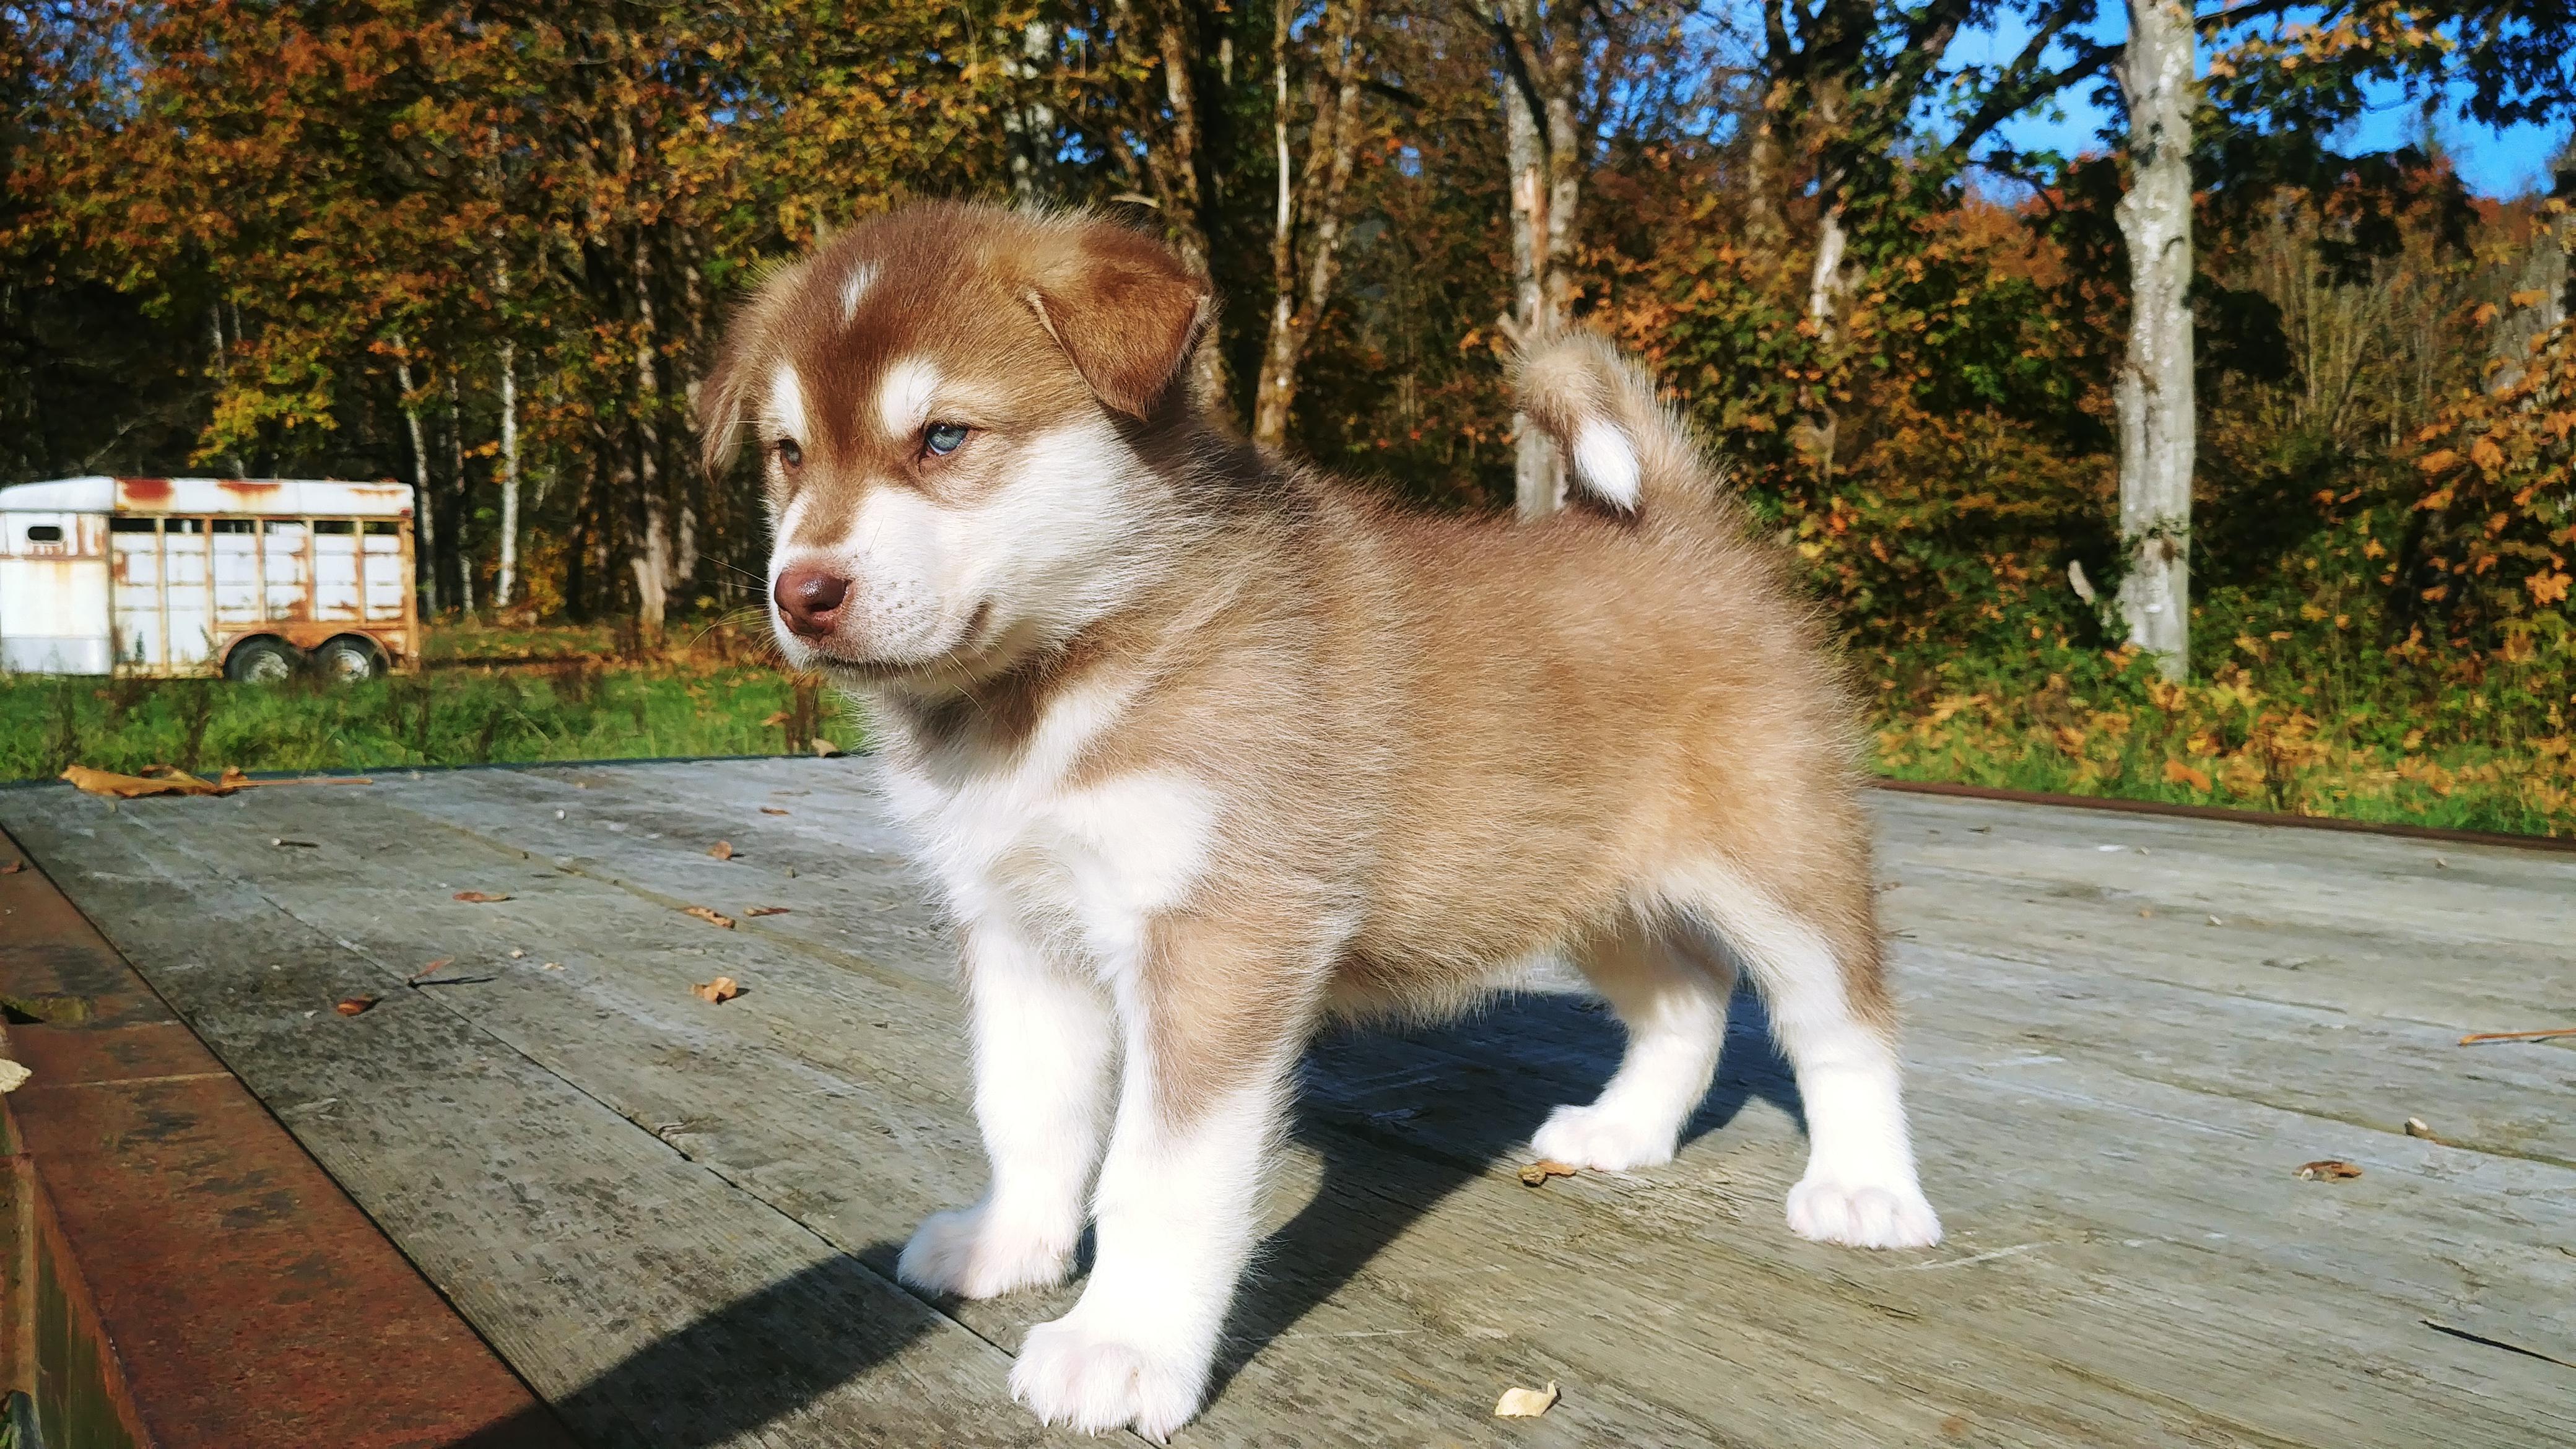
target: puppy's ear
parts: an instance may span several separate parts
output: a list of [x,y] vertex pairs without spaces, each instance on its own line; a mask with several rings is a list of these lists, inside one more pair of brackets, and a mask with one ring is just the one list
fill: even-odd
[[745,336],[750,318],[738,318],[727,334],[708,373],[696,384],[692,406],[701,445],[701,463],[709,479],[722,480],[740,447],[748,341]]
[[1212,314],[1212,295],[1169,249],[1148,238],[1107,222],[1081,224],[1061,257],[1045,268],[1027,300],[1098,398],[1111,409],[1141,420],[1163,399],[1193,351]]
[[708,371],[693,388],[692,409],[701,444],[701,463],[710,478],[721,478],[734,461],[742,441],[747,401],[763,370],[763,362],[773,356],[776,335],[789,318],[807,275],[806,263],[764,268],[756,291],[731,320]]

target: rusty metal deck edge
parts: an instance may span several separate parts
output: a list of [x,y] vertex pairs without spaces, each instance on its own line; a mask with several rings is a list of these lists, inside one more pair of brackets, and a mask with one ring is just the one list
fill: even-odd
[[2576,837],[2553,837],[2385,823],[2102,796],[2084,796],[1945,782],[1917,781],[1875,776],[1870,781],[1876,788],[1908,793],[2272,827],[2303,829],[2576,855]]
[[[36,1074],[0,1101],[0,1179],[8,1189],[0,1218],[0,1391],[24,1390],[56,1417],[70,1410],[78,1421],[44,1423],[48,1439],[152,1449],[303,1449],[307,1446],[449,1446],[453,1449],[574,1449],[574,1439],[516,1372],[114,947],[11,835],[0,829],[0,864],[22,863],[0,881],[14,929],[0,943],[0,988],[11,1002],[78,1002],[64,1021],[10,1022],[4,1052]],[[227,1225],[233,1196],[256,1197],[256,1230],[230,1246],[206,1229]],[[159,1133],[192,1117],[210,1128],[168,1152]],[[172,1273],[172,1253],[184,1254],[185,1277]],[[86,1149],[98,1155],[86,1173],[76,1160]],[[190,1058],[206,1069],[167,1074]]]

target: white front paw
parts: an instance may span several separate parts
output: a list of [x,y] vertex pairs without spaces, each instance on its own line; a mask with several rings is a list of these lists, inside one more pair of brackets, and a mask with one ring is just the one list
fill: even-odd
[[1539,1157],[1599,1171],[1621,1171],[1671,1162],[1678,1134],[1677,1126],[1642,1122],[1596,1103],[1590,1106],[1560,1105],[1534,1136],[1530,1145]]
[[1208,1378],[1211,1354],[1175,1351],[1086,1323],[1080,1307],[1066,1317],[1032,1327],[1009,1377],[1012,1395],[1047,1424],[1065,1424],[1089,1434],[1129,1427],[1148,1440],[1162,1442],[1196,1413]]
[[987,1202],[934,1215],[921,1224],[898,1257],[897,1277],[906,1284],[925,1291],[981,1300],[1024,1289],[1049,1287],[1064,1280],[1070,1268],[1079,1227],[1044,1229],[995,1213]]
[[1813,1168],[1787,1195],[1787,1218],[1796,1234],[1817,1241],[1866,1248],[1920,1248],[1940,1243],[1943,1233],[1936,1214],[1910,1173],[1869,1181],[1831,1176]]

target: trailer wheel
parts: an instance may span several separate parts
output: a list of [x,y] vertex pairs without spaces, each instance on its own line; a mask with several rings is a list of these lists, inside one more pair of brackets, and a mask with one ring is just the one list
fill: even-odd
[[313,654],[314,664],[324,677],[335,683],[355,683],[377,678],[386,672],[385,656],[372,641],[356,636],[340,636],[325,643]]
[[234,682],[270,685],[286,682],[296,673],[301,663],[299,653],[280,639],[262,637],[245,641],[234,648],[226,659],[224,671],[226,678]]

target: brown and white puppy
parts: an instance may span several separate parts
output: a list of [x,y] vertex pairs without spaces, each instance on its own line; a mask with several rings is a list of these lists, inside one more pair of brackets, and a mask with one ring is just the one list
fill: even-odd
[[1573,459],[1576,505],[1541,524],[1422,516],[1222,436],[1179,381],[1210,305],[1199,284],[1158,244],[1096,219],[933,204],[859,225],[760,289],[706,391],[711,466],[731,457],[739,423],[756,430],[775,528],[771,589],[781,647],[856,695],[872,715],[888,790],[961,932],[989,1192],[920,1226],[898,1269],[917,1288],[981,1297],[1060,1281],[1090,1220],[1098,1256],[1078,1306],[1030,1332],[1010,1382],[1043,1420],[1165,1437],[1197,1411],[1230,1301],[1254,1245],[1259,1188],[1309,1035],[1334,1014],[1433,1012],[1468,1002],[1503,969],[1548,952],[1570,956],[1617,1009],[1628,1053],[1597,1102],[1559,1108],[1531,1144],[1540,1155],[1608,1171],[1662,1164],[1710,1082],[1737,966],[1761,989],[1804,1096],[1812,1159],[1787,1200],[1790,1228],[1813,1239],[1893,1249],[1938,1241],[1908,1142],[1873,910],[1868,825],[1857,799],[1852,716],[1811,615],[1648,380],[1588,338],[1542,338],[1518,367],[1518,403]]

